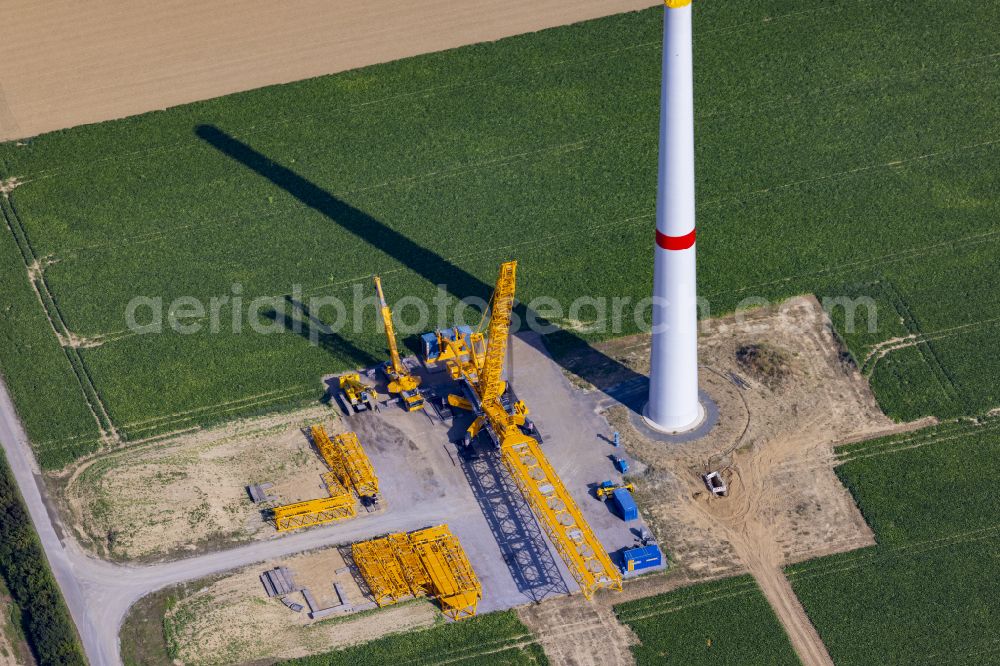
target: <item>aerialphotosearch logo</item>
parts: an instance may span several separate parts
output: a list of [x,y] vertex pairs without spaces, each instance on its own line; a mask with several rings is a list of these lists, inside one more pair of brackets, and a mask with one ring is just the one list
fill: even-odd
[[[234,283],[227,294],[208,297],[181,296],[168,300],[155,296],[137,296],[128,302],[125,312],[126,329],[140,336],[168,332],[183,335],[253,332],[262,336],[292,331],[318,344],[329,335],[359,335],[369,329],[379,313],[378,298],[361,284],[353,284],[349,298],[332,295],[304,297],[302,285],[294,285],[287,295],[246,295],[242,283]],[[657,307],[667,311],[672,305],[654,296],[637,299],[627,296],[579,296],[567,303],[552,296],[536,296],[527,303],[515,302],[511,331],[529,330],[543,335],[561,330],[587,336],[615,335],[656,332],[669,329],[662,316],[656,316]],[[433,298],[425,299],[411,294],[389,303],[397,333],[404,336],[459,326],[477,326],[489,303],[482,297],[455,298],[444,285],[438,285]],[[760,297],[745,297],[734,306],[732,318],[712,319],[711,303],[705,298],[678,307],[697,307],[701,332],[720,326],[748,327],[756,325],[750,315],[762,309],[771,309],[794,325],[814,326],[808,315],[793,307],[793,301],[774,302]],[[873,334],[877,329],[877,304],[871,297],[822,297],[822,313],[838,322],[838,329],[848,334],[864,329]]]

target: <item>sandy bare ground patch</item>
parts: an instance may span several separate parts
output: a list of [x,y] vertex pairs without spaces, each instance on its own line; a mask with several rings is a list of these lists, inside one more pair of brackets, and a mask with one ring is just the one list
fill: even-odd
[[[168,644],[173,645],[181,663],[193,666],[241,663],[258,659],[281,659],[298,657],[369,641],[389,633],[408,631],[432,626],[441,615],[430,602],[420,601],[317,621],[310,620],[306,610],[298,614],[285,607],[277,598],[269,599],[258,577],[263,570],[282,565],[292,571],[296,584],[307,587],[321,606],[337,604],[333,583],[341,583],[351,603],[359,605],[367,600],[349,572],[336,573],[346,565],[337,548],[328,548],[246,568],[226,576],[177,601],[167,612],[165,622]],[[295,593],[290,598],[305,605],[302,595]]]
[[344,429],[327,408],[314,408],[293,413],[231,423],[221,427],[162,440],[152,444],[106,453],[65,472],[62,506],[68,514],[67,523],[83,546],[103,556],[123,560],[143,559],[195,549],[209,542],[242,541],[274,534],[273,525],[265,522],[261,508],[250,503],[245,486],[270,480],[281,504],[327,496],[320,475],[327,469],[303,431],[309,424],[322,421],[331,435]]
[[[630,646],[638,644],[638,639],[629,628],[619,623],[610,605],[606,603],[591,603],[578,596],[570,596],[550,600],[542,604],[527,606],[518,609],[518,616],[538,640],[546,655],[553,664],[571,664],[575,666],[632,666],[635,662]],[[619,600],[616,594],[612,599]]]
[[[874,544],[874,537],[850,496],[834,474],[833,445],[839,441],[863,439],[911,427],[895,424],[881,413],[863,377],[847,359],[833,335],[828,320],[815,298],[794,298],[778,307],[706,322],[700,341],[702,387],[719,403],[720,423],[705,439],[685,444],[654,442],[637,429],[624,407],[611,408],[607,417],[623,435],[626,448],[650,468],[638,483],[637,500],[668,550],[684,583],[750,570],[774,608],[804,664],[830,664],[830,657],[781,571],[788,563]],[[737,362],[737,350],[744,345],[765,345],[780,351],[788,361],[789,373],[773,387]],[[616,340],[601,347],[606,354],[645,374],[648,370],[648,336]],[[701,474],[720,469],[731,487],[728,498],[713,498],[704,486]],[[679,587],[668,578],[661,583],[652,579],[632,584],[643,589],[639,597]],[[731,373],[746,381],[747,387],[739,388]],[[604,596],[604,604],[618,601]]]
[[4,35],[0,45],[0,140],[31,136],[52,130],[121,117],[249,89],[306,78],[584,20],[658,4],[649,0],[426,0],[412,4],[378,0],[272,2],[267,0],[172,0],[138,3],[123,0],[55,1],[10,0],[3,7]]

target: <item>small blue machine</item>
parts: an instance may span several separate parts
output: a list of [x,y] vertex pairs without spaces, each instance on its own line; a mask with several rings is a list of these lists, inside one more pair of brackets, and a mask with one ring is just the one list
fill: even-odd
[[616,513],[625,521],[638,520],[638,509],[630,492],[625,488],[618,488],[613,491],[611,501]]

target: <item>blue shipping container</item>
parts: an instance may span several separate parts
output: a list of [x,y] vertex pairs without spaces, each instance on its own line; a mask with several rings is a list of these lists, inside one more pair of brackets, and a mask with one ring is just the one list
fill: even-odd
[[423,346],[423,355],[425,361],[431,361],[439,356],[439,348],[437,336],[434,332],[429,332],[421,335]]
[[638,512],[637,507],[629,491],[624,488],[617,488],[612,495],[612,500],[617,510],[618,515],[625,521],[637,520],[638,516]]
[[624,550],[623,555],[624,564],[622,568],[624,572],[630,572],[660,566],[662,563],[662,554],[658,546],[654,544],[644,547]]

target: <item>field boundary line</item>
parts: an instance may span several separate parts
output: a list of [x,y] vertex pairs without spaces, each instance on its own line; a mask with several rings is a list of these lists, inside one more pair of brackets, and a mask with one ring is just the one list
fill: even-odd
[[[268,399],[229,407],[216,411],[212,411],[197,415],[174,419],[132,430],[135,434],[147,431],[154,431],[160,428],[174,427],[179,424],[190,422],[195,422],[199,419],[207,419],[212,420],[221,418],[229,412],[254,408],[259,409],[269,407],[282,401],[313,393],[316,389],[305,389],[297,392],[278,396]],[[143,436],[135,441],[147,441],[159,435]]]
[[[720,579],[707,584],[716,583],[709,588],[694,594],[689,593],[678,599],[667,599],[653,603],[644,604],[635,610],[636,617],[645,616],[645,611],[666,608],[676,608],[687,607],[692,600],[700,603],[706,599],[710,601],[721,596],[729,596],[733,592],[744,593],[755,589],[760,590],[755,578],[737,583],[736,579],[742,576]],[[620,621],[625,621],[629,619],[629,610],[620,610],[615,612]],[[686,587],[681,587],[676,590],[664,594],[667,596],[683,591]],[[646,597],[625,603],[629,604],[641,602],[652,597]],[[694,587],[700,583],[694,583]]]
[[[536,157],[582,150],[595,138],[604,134],[582,136],[573,140],[549,145],[533,150],[497,155],[484,160],[453,163],[437,170],[402,176],[378,183],[331,191],[331,196],[342,198],[376,189],[409,185],[427,180],[450,177],[461,174],[494,168],[501,168]],[[154,220],[149,224],[157,226],[157,230],[138,234],[120,241],[108,241],[72,247],[60,251],[64,255],[111,249],[120,249],[148,242],[154,242],[173,235],[182,230],[205,230],[229,224],[244,222],[252,224],[258,221],[284,216],[302,210],[309,210],[311,206],[293,201],[288,208],[265,213],[253,209],[214,220],[206,220],[168,227],[161,225],[168,220]],[[226,182],[234,178],[233,172],[201,183],[207,185]],[[236,177],[240,177],[241,172],[236,170]]]
[[843,458],[848,458],[856,454],[867,452],[873,448],[888,447],[940,438],[953,435],[964,436],[973,434],[977,428],[987,429],[1000,425],[997,420],[990,419],[980,423],[970,420],[956,419],[913,431],[904,432],[897,435],[890,434],[883,437],[876,437],[853,442],[834,447],[834,456],[837,461]]
[[883,276],[880,283],[906,327],[918,342],[914,345],[939,384],[946,398],[954,404],[962,407],[962,402],[959,391],[952,378],[943,365],[930,343],[926,338],[919,321],[902,294],[892,281]]
[[851,270],[863,268],[875,264],[883,264],[894,263],[912,258],[917,255],[953,248],[965,247],[978,243],[994,242],[1000,239],[1000,229],[995,229],[987,232],[971,234],[956,239],[935,242],[920,246],[916,246],[896,252],[845,262],[814,271],[802,273],[740,288],[711,292],[707,296],[714,296],[726,294],[736,294],[771,286],[812,278],[823,275],[834,275]]
[[[499,82],[515,82],[526,73],[538,73],[561,67],[601,60],[619,53],[661,45],[660,39],[602,51],[582,58],[567,58],[516,70],[506,70],[487,79],[476,79],[468,78],[446,84],[431,86],[402,93],[330,108],[320,112],[305,114],[298,114],[293,118],[277,119],[265,125],[258,125],[235,136],[244,138],[308,119],[331,119],[358,108],[395,102],[401,99],[423,96],[427,97],[464,88],[480,87]],[[95,163],[114,162],[148,154],[176,152],[197,147],[200,143],[193,142],[183,145],[165,144],[134,150],[122,155],[96,159],[84,164],[57,169],[42,169],[28,175],[33,179],[43,178],[91,169]],[[781,20],[819,12],[842,12],[848,3],[840,3],[835,5],[784,13],[766,17],[751,22],[739,23],[697,32],[696,38],[703,35],[738,32],[759,27],[767,27]],[[843,85],[859,85],[885,77],[875,77],[866,81]],[[327,74],[322,76],[338,76],[354,70]],[[855,4],[866,4],[869,0],[855,0]],[[976,57],[957,61],[953,64],[961,63]],[[947,65],[928,68],[933,71]],[[917,70],[907,70],[903,73],[909,73]]]
[[209,411],[219,407],[223,407],[245,402],[253,402],[260,398],[271,397],[276,396],[276,394],[291,394],[312,385],[304,383],[247,396],[233,400],[227,401],[183,411],[169,413],[159,416],[141,420],[129,422],[122,425],[123,428],[128,428],[155,423],[163,421],[170,421],[178,417],[189,415],[196,412]]
[[874,368],[881,359],[895,351],[916,346],[923,342],[945,339],[954,335],[960,335],[966,332],[1000,324],[1000,317],[996,317],[949,328],[936,330],[919,335],[912,333],[902,338],[896,338],[879,343],[870,347],[864,363],[866,369],[862,373],[870,377]]

